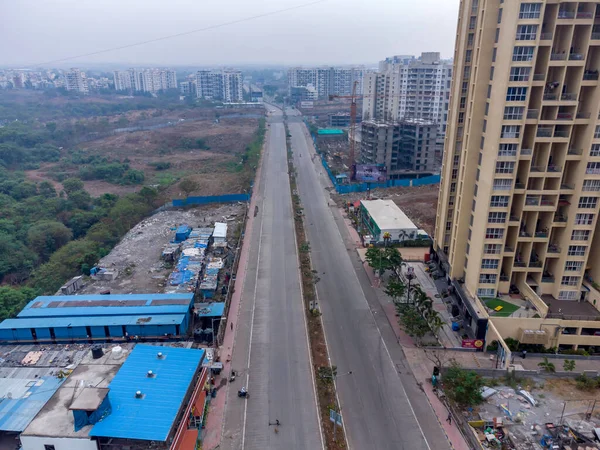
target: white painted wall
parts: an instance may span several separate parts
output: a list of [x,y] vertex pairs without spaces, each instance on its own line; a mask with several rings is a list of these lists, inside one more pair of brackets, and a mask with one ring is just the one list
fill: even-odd
[[65,438],[31,436],[25,436],[21,435],[20,438],[23,450],[45,450],[44,445],[54,445],[55,450],[98,450],[97,442],[89,439]]

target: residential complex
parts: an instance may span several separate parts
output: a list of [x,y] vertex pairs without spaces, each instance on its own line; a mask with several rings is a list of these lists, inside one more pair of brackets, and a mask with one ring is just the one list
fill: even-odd
[[89,92],[89,88],[85,72],[84,72],[77,68],[73,68],[65,74],[65,88],[69,91],[74,91],[86,94]]
[[396,56],[387,58],[379,63],[379,72],[365,73],[363,84],[364,93],[362,114],[364,120],[395,121],[406,118],[415,118],[427,120],[438,124],[438,139],[440,148],[443,144],[443,138],[446,128],[448,104],[452,71],[451,65],[441,60],[439,53],[435,52],[423,53],[419,59],[406,56]]
[[141,92],[147,92],[155,94],[160,91],[178,88],[176,72],[170,69],[132,69],[125,71],[113,71],[115,90],[131,90]]
[[[600,294],[588,280],[600,280],[600,266],[591,263],[599,252],[598,198],[600,194],[600,136],[598,72],[600,67],[600,20],[596,2],[557,1],[505,2],[498,0],[469,0],[461,3],[454,59],[454,68],[435,236],[435,249],[459,296],[465,327],[481,338],[487,333],[487,340],[510,337],[532,344],[533,336],[544,335],[534,343],[563,349],[600,345]],[[495,316],[483,304],[482,299],[509,295],[526,304],[524,316],[505,318]]]
[[202,70],[197,72],[196,79],[196,89],[197,97],[206,99],[219,100],[226,102],[239,102],[243,101],[243,79],[241,71],[237,70],[221,70],[217,71],[209,70]]
[[394,122],[379,122],[371,120],[363,121],[361,125],[360,148],[360,164],[385,165],[388,179],[397,179],[418,173],[431,172],[435,171],[435,155],[437,131],[437,124],[420,119],[407,119]]
[[314,98],[307,98],[304,100],[323,99],[327,99],[329,95],[351,95],[355,81],[357,84],[356,94],[362,94],[363,90],[363,77],[366,70],[361,67],[343,68],[335,67],[307,68],[297,67],[288,70],[288,85],[291,96],[295,88],[305,88],[311,91],[315,92]]

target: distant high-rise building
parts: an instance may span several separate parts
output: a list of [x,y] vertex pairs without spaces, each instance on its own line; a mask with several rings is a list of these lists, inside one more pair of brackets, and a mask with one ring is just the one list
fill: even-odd
[[114,84],[115,90],[120,91],[128,91],[132,89],[132,77],[130,71],[113,71]]
[[82,71],[76,68],[72,68],[67,72],[65,74],[65,86],[68,91],[76,91],[85,94],[89,93],[89,89],[85,72]]
[[146,92],[155,93],[169,89],[178,89],[176,72],[171,69],[137,69],[133,68],[126,71],[116,71],[113,73],[115,88],[117,90],[131,90],[141,92]]
[[365,71],[363,67],[343,68],[330,67],[320,68],[306,68],[299,67],[288,70],[288,82],[289,92],[291,93],[293,88],[306,88],[313,85],[319,99],[325,99],[330,95],[351,95],[354,83],[357,82],[357,94],[363,93],[363,76]]
[[447,120],[447,116],[452,70],[452,66],[442,61],[439,53],[435,52],[421,54],[420,59],[404,56],[393,56],[379,63],[379,72],[365,74],[363,85],[363,120],[371,119],[379,121],[395,121],[406,118],[415,118],[433,122],[438,124],[438,147],[441,153]]
[[208,70],[197,71],[196,80],[197,97],[212,100],[218,100],[226,102],[239,102],[243,101],[243,81],[241,71],[235,70],[222,70],[218,71]]

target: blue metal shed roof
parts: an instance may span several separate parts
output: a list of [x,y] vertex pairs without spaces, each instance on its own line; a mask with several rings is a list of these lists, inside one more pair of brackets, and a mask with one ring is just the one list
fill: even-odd
[[[32,380],[25,379],[19,380],[26,384],[29,383],[34,384],[28,388],[26,394],[18,398],[4,398],[0,399],[0,430],[4,431],[21,432],[25,429],[37,414],[57,390],[64,380],[53,376],[47,376]],[[13,383],[16,379],[3,379]]]
[[131,325],[165,325],[182,324],[186,318],[185,314],[166,314],[154,316],[150,315],[142,316],[120,316],[70,317],[36,318],[28,318],[6,319],[0,323],[0,329],[18,329],[60,327],[110,326]]
[[221,317],[224,311],[225,303],[219,302],[213,303],[200,303],[195,305],[196,312],[199,317]]
[[[88,435],[95,437],[107,437],[129,439],[150,440],[164,442],[168,437],[180,410],[186,393],[203,359],[204,350],[152,346],[137,344],[109,385],[109,398],[113,412],[94,426]],[[139,389],[143,394],[143,399],[136,398],[135,394]],[[156,375],[150,379],[147,375],[149,369]],[[157,352],[163,352],[163,359],[157,358]]]

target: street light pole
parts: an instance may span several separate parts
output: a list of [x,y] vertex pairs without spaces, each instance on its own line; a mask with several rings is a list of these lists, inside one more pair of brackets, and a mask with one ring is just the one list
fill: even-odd
[[414,267],[410,266],[407,267],[407,272],[406,276],[408,280],[407,299],[407,304],[411,304],[410,297],[411,281],[414,277]]

